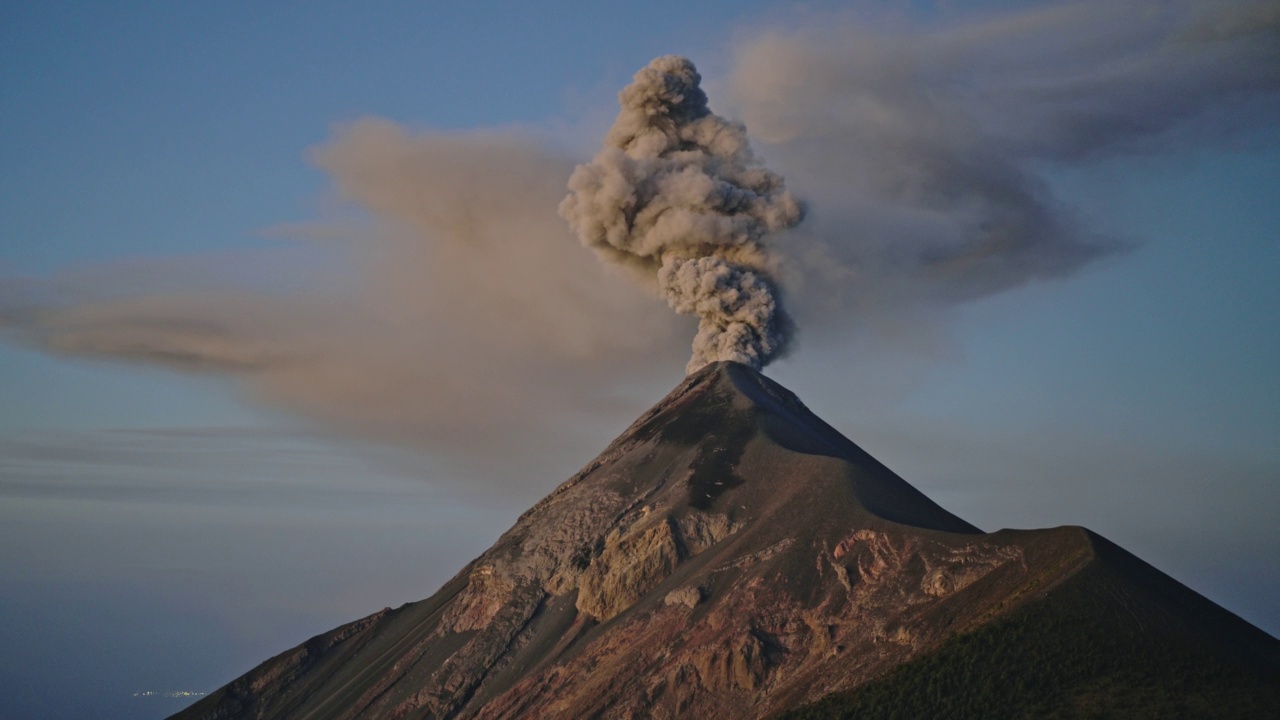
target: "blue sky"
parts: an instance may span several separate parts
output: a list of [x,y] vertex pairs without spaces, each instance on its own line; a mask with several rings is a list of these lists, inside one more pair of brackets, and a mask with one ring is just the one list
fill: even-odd
[[[211,689],[305,637],[384,607],[425,597],[502,532],[518,512],[576,469],[680,378],[689,327],[667,322],[633,359],[592,364],[585,380],[543,370],[496,385],[513,418],[545,417],[547,443],[536,454],[496,423],[451,427],[428,407],[404,420],[363,407],[357,416],[290,376],[161,362],[114,346],[46,345],[23,313],[31,308],[104,312],[114,302],[186,297],[201,323],[244,315],[224,304],[240,289],[269,298],[299,289],[339,310],[347,295],[312,282],[350,282],[350,248],[278,231],[282,226],[344,228],[379,215],[370,199],[344,194],[361,147],[344,128],[362,116],[389,119],[408,134],[388,147],[408,153],[449,132],[489,128],[531,137],[578,163],[590,158],[615,112],[615,93],[653,56],[680,52],[699,63],[716,111],[744,118],[759,150],[813,206],[812,235],[863,226],[864,172],[886,170],[844,145],[824,153],[835,166],[813,170],[809,148],[787,132],[866,142],[860,116],[840,116],[865,78],[857,52],[809,57],[787,43],[881,34],[921,43],[923,86],[937,97],[965,85],[987,92],[953,96],[983,129],[977,135],[1002,167],[1014,165],[1092,234],[1131,245],[1041,277],[1014,275],[962,302],[938,301],[917,275],[830,309],[823,299],[847,297],[814,279],[796,293],[801,340],[794,354],[767,369],[832,424],[954,512],[986,529],[1079,523],[1100,532],[1273,634],[1279,630],[1276,507],[1280,438],[1280,289],[1280,130],[1274,74],[1168,61],[1168,72],[1085,99],[1148,120],[1177,115],[1166,130],[1088,146],[1038,128],[1060,116],[1005,111],[1000,93],[1027,90],[976,60],[958,80],[927,64],[930,33],[1044,11],[1046,3],[931,4],[751,3],[651,3],[629,9],[592,3],[375,3],[80,4],[52,2],[0,8],[0,305],[13,318],[0,350],[0,569],[7,589],[0,611],[0,716],[59,718],[108,707],[120,717],[159,717],[172,710],[128,697],[134,690]],[[999,47],[1035,68],[1038,53],[1060,52],[1085,67],[1106,51],[1038,47],[1015,34]],[[860,262],[863,282],[877,287],[878,255],[832,241]],[[743,70],[753,60],[781,73],[781,89]],[[98,314],[100,334],[133,317]],[[353,153],[321,167],[316,148]],[[995,51],[982,57],[999,68],[1022,68]],[[897,89],[871,86],[879,102],[895,102]],[[1037,80],[1077,66],[1058,58]],[[472,427],[485,441],[445,443]],[[566,251],[592,260],[565,229]],[[761,97],[806,111],[791,118]],[[1098,42],[1145,42],[1139,31]],[[1174,2],[1188,17],[1210,6]],[[546,393],[520,386],[549,377]],[[898,215],[866,221],[893,229]]]

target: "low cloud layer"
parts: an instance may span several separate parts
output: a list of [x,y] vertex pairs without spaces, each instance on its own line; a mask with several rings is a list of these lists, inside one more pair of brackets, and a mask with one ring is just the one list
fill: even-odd
[[[553,456],[567,429],[590,415],[616,431],[640,408],[614,394],[619,383],[660,388],[675,383],[693,327],[653,293],[633,286],[583,248],[557,210],[569,187],[574,194],[564,211],[588,245],[624,266],[641,268],[677,311],[700,316],[698,363],[747,338],[757,348],[740,359],[762,362],[786,343],[776,303],[756,322],[737,329],[703,309],[705,299],[678,290],[727,275],[751,273],[763,291],[785,290],[802,341],[850,335],[872,344],[871,326],[934,317],[947,308],[1040,279],[1064,278],[1128,245],[1093,231],[1052,195],[1052,172],[1131,154],[1197,147],[1240,130],[1275,124],[1280,101],[1280,3],[1096,4],[1057,5],[922,28],[843,15],[793,29],[743,35],[726,77],[712,79],[719,114],[745,123],[756,158],[739,125],[697,109],[692,120],[717,130],[716,138],[656,131],[641,102],[622,113],[603,153],[575,175],[575,159],[519,132],[412,133],[389,121],[367,118],[341,130],[312,156],[363,219],[320,223],[323,245],[300,244],[274,284],[259,277],[245,286],[219,263],[193,258],[168,264],[177,275],[203,278],[198,289],[150,272],[100,270],[87,285],[68,277],[4,283],[0,315],[8,338],[52,351],[240,376],[259,398],[329,424],[379,438],[410,441],[458,458]],[[649,201],[672,189],[665,180],[718,178],[749,199],[740,207],[711,192],[699,197],[722,212],[713,232],[683,224],[618,235],[589,207],[615,176],[636,179],[640,165]],[[702,152],[692,165],[671,164],[672,147],[633,153],[641,143],[668,143],[678,135],[681,152]],[[326,251],[344,259],[320,271],[307,260]],[[794,197],[782,191],[779,174],[809,209],[803,223]],[[674,250],[690,246],[729,248],[709,255]],[[508,464],[490,474],[514,474]]]

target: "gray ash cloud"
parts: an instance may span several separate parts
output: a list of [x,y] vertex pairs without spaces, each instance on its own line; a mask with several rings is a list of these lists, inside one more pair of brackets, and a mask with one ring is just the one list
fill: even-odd
[[696,67],[686,58],[665,55],[650,62],[619,95],[621,109],[606,138],[604,147],[589,163],[577,166],[569,181],[570,193],[559,208],[581,239],[605,260],[631,269],[644,282],[653,284],[676,312],[696,316],[699,322],[688,372],[718,360],[734,360],[759,369],[787,348],[790,332],[775,278],[778,258],[765,242],[766,236],[797,224],[803,217],[802,205],[785,188],[782,177],[761,165],[750,148],[744,126],[710,112]]

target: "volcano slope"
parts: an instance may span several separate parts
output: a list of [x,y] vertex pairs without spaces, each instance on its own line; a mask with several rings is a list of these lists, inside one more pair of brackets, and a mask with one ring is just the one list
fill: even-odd
[[[1209,711],[1230,718],[1279,702],[1280,643],[1090,531],[1077,527],[984,533],[941,508],[807,410],[791,392],[743,365],[721,362],[691,374],[587,466],[526,512],[506,534],[429,599],[382,611],[314,638],[265,662],[174,717],[328,719],[381,718],[761,718],[792,712],[795,717],[864,717],[911,696],[932,717],[1019,717],[1046,697],[1069,718],[1074,707],[1091,717],[1124,716],[1124,708],[1153,696],[1194,710],[1205,686],[1215,690]],[[1126,676],[1125,667],[1177,657],[1195,676]],[[1074,673],[1050,682],[1058,666]]]

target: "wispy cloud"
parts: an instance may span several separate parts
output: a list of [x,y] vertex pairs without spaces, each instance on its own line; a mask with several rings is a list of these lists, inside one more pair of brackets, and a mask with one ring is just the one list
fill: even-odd
[[1243,128],[1275,126],[1280,108],[1280,6],[1273,2],[1229,5],[1204,2],[1136,3],[1066,3],[926,27],[843,16],[786,30],[768,30],[738,46],[730,85],[735,108],[771,160],[812,208],[810,220],[792,241],[797,251],[796,292],[809,307],[796,311],[807,333],[829,325],[859,324],[911,310],[927,319],[931,309],[987,296],[1038,279],[1066,277],[1143,239],[1108,237],[1088,226],[1053,194],[1049,178],[1053,170],[1138,153],[1152,153],[1213,143]]

